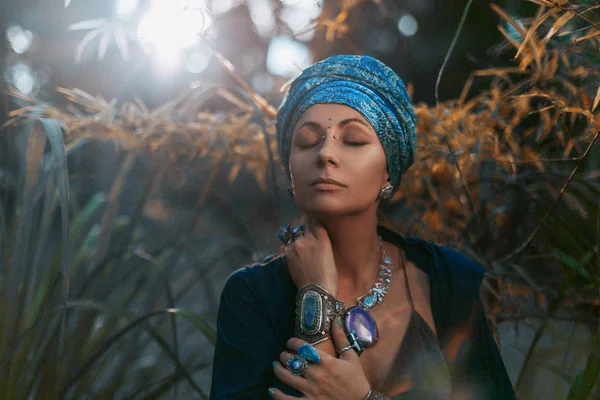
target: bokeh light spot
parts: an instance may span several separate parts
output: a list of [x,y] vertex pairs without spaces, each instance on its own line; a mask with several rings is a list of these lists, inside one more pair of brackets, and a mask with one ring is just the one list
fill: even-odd
[[180,62],[183,51],[199,44],[204,34],[212,28],[212,19],[203,1],[165,0],[154,0],[148,12],[143,18],[138,26],[137,35],[145,51],[154,54],[159,65],[168,70],[174,69]]
[[405,36],[411,36],[415,35],[418,30],[418,24],[416,20],[413,16],[409,14],[404,14],[398,21],[398,28],[401,34]]
[[214,15],[219,15],[225,13],[235,7],[241,4],[242,0],[219,0],[217,1],[213,1],[211,4],[211,11],[212,11]]
[[256,74],[252,77],[251,82],[252,89],[260,93],[265,94],[271,93],[273,89],[275,83],[273,77],[269,74],[265,72],[260,73]]
[[120,19],[125,20],[129,19],[133,15],[137,9],[139,4],[139,0],[117,0],[117,15]]
[[395,48],[397,44],[398,40],[398,35],[395,30],[377,29],[373,29],[368,33],[367,38],[367,42],[370,47],[372,47],[375,52],[379,54],[388,54],[392,52]]
[[23,63],[17,63],[6,70],[5,74],[5,78],[9,84],[11,84],[16,90],[25,95],[29,95],[34,94],[35,90],[37,87],[37,81],[31,70],[29,66]]
[[320,0],[288,0],[282,2],[284,6],[281,12],[281,18],[290,28],[297,39],[304,41],[310,41],[314,36],[314,22],[320,15],[322,11],[322,5]]
[[250,0],[248,5],[252,21],[258,34],[264,37],[269,37],[275,28],[275,19],[273,13],[272,5],[270,0]]
[[31,44],[33,39],[33,35],[31,31],[23,29],[19,25],[14,25],[7,28],[6,33],[6,37],[12,49],[18,54],[22,54],[26,52],[29,48]]
[[201,47],[191,52],[187,57],[186,63],[186,67],[188,71],[195,74],[199,74],[205,71],[208,67],[210,63],[212,56],[212,51],[209,46],[201,46]]
[[269,45],[267,57],[267,69],[273,74],[291,78],[300,74],[302,70],[310,65],[311,61],[311,54],[309,48],[304,44],[285,36],[277,36],[272,39]]

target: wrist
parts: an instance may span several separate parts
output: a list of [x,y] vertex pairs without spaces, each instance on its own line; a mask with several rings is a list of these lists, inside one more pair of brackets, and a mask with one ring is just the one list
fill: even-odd
[[294,332],[296,337],[304,340],[309,344],[314,345],[330,338],[332,321],[345,309],[344,303],[337,300],[334,295],[323,287],[314,283],[310,283],[303,287],[299,290],[296,299],[296,320]]
[[306,282],[301,285],[300,285],[298,289],[301,290],[312,284],[317,286],[323,289],[330,295],[335,298],[337,295],[338,287],[337,283],[324,281],[312,281],[310,282]]
[[388,398],[371,388],[367,394],[362,400],[388,400]]
[[319,287],[320,286],[328,292],[332,297],[336,298],[338,290],[337,283],[323,282],[325,283],[318,283]]

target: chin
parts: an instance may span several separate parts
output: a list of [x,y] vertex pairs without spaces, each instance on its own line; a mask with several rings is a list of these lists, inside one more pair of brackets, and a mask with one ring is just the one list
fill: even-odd
[[356,202],[340,199],[318,199],[314,198],[304,202],[299,202],[298,205],[301,211],[307,214],[329,216],[339,216],[356,215],[366,211],[369,208],[358,204],[352,204]]

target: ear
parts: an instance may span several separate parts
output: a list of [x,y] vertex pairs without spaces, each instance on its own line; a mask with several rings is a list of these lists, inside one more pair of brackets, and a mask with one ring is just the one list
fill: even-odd
[[391,183],[391,178],[387,172],[385,174],[386,182],[385,180],[386,184],[384,186]]
[[[384,177],[387,183],[386,184],[390,184],[391,182],[391,178],[389,173],[388,164],[386,160],[386,166],[384,172]],[[385,186],[385,184],[383,185]]]

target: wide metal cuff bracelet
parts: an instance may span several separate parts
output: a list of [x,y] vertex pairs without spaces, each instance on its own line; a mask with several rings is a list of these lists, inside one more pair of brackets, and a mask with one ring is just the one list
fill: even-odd
[[371,389],[367,395],[364,399],[365,400],[388,400],[388,398],[377,392],[372,389]]
[[331,337],[331,323],[337,315],[341,314],[345,309],[344,303],[336,299],[328,292],[323,288],[315,284],[309,284],[301,289],[298,293],[296,299],[296,313],[295,336],[300,338],[312,345],[319,343]]

